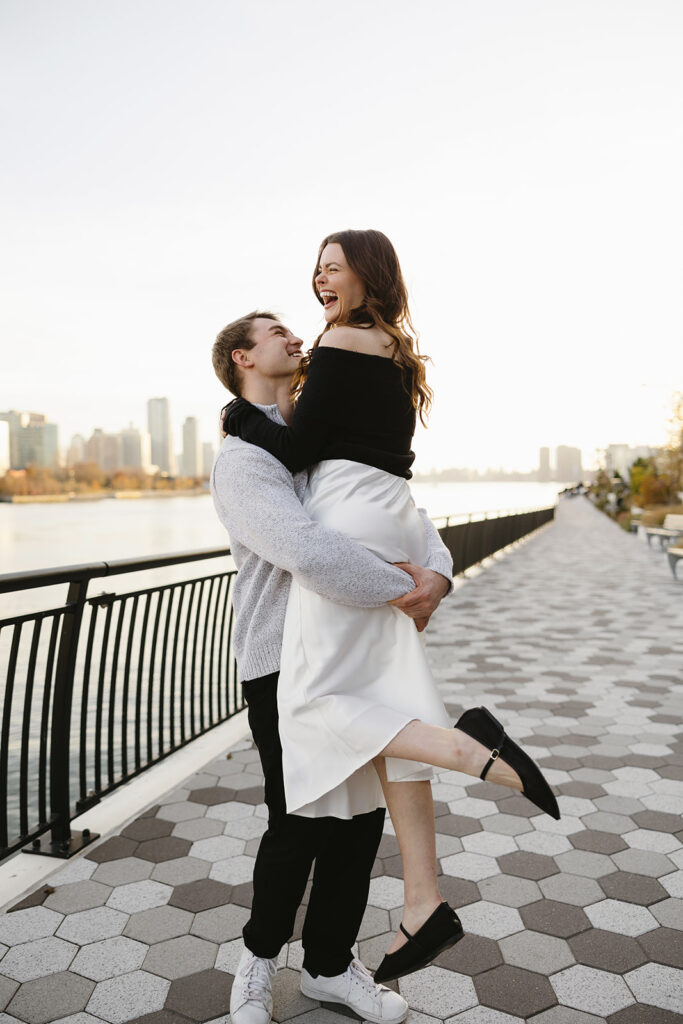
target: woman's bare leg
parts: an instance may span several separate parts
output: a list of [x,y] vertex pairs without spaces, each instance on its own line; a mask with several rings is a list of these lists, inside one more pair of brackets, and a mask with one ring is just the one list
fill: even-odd
[[[390,756],[416,761],[478,777],[489,759],[490,749],[460,730],[430,725],[414,719],[400,731],[377,756],[384,757]],[[502,755],[494,761],[485,779],[521,791],[523,787],[518,775],[504,760]]]
[[[402,922],[407,931],[414,934],[442,901],[437,882],[437,871],[434,812],[431,785],[428,781],[406,782],[388,782],[384,757],[374,758],[374,764],[379,776],[400,849],[404,876],[404,905]],[[408,941],[399,929],[393,943],[386,952],[394,952]]]

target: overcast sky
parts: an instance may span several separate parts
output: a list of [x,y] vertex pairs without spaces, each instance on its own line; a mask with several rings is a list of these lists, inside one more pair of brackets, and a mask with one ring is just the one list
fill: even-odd
[[274,309],[309,343],[321,327],[320,309],[310,290],[310,277],[320,238],[339,228],[379,227],[394,241],[406,275],[423,351],[431,356],[435,405],[429,430],[415,436],[419,467],[462,465],[532,468],[539,445],[576,444],[590,461],[595,449],[611,442],[663,442],[671,394],[683,385],[680,287],[683,280],[683,4],[678,0],[355,0],[329,5],[298,0],[3,0],[0,5],[1,213],[2,218],[0,407],[41,411],[60,424],[63,444],[74,433],[144,424],[147,397],[168,395],[178,435],[184,416],[199,416],[204,439],[214,438],[216,413],[224,397],[210,365],[211,340],[227,321],[257,306]]

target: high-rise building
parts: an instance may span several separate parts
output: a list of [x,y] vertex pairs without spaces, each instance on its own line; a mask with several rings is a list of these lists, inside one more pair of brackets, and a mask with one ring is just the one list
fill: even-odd
[[631,446],[623,444],[612,444],[605,449],[605,468],[609,475],[619,474],[623,480],[628,481],[630,474],[630,468],[638,458],[648,459],[657,456],[657,450],[648,446]]
[[9,423],[5,420],[0,420],[0,475],[4,475],[11,467],[10,456],[10,438]]
[[581,481],[583,472],[582,468],[581,453],[580,449],[568,446],[558,446],[556,449],[556,469],[555,478],[558,482],[571,483],[575,483]]
[[191,477],[197,477],[201,475],[201,449],[198,420],[194,417],[187,417],[184,422],[182,430],[183,441],[182,462],[182,471],[184,476]]
[[146,432],[141,431],[131,423],[128,427],[121,431],[122,467],[141,470],[149,473],[151,464],[151,446],[150,435]]
[[96,428],[86,444],[86,452],[88,461],[94,461],[102,471],[112,473],[122,467],[122,450],[121,435],[106,433],[100,428]]
[[67,466],[72,466],[86,461],[86,441],[80,434],[76,434],[72,438],[71,442],[67,450],[66,459]]
[[550,461],[550,449],[547,447],[541,447],[539,450],[539,458],[538,479],[539,481],[546,482],[551,480]]
[[210,442],[204,442],[202,445],[202,476],[207,479],[210,475],[215,457],[215,450],[214,445]]
[[46,416],[42,414],[11,410],[0,414],[0,420],[9,423],[10,463],[12,469],[23,469],[30,463],[45,467],[55,467],[58,463],[58,427],[54,424],[48,424]]
[[148,430],[151,440],[151,461],[158,468],[159,472],[171,475],[175,475],[175,463],[169,401],[167,398],[150,398],[147,403]]

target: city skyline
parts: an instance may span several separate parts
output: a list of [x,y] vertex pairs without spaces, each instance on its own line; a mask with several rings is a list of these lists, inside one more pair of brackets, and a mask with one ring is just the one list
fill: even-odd
[[[72,466],[91,460],[107,473],[123,469],[139,469],[145,472],[190,477],[208,476],[219,444],[201,439],[198,417],[186,416],[180,431],[181,447],[174,442],[170,400],[165,397],[154,397],[146,401],[148,431],[143,430],[130,423],[119,431],[107,432],[100,427],[93,427],[89,437],[79,432],[73,435],[68,444],[58,444],[59,424],[49,422],[45,414],[28,411],[10,410],[0,413],[0,475],[10,468],[23,468],[31,461],[54,466]],[[500,464],[483,467],[464,466],[426,467],[416,462],[413,468],[416,477],[454,479],[495,478],[496,474],[524,477],[544,482],[578,480],[600,467],[625,476],[633,460],[654,457],[659,449],[653,446],[612,443],[601,450],[598,465],[584,465],[582,451],[575,446],[559,445],[552,449],[547,445],[538,447],[535,467],[522,470]],[[41,459],[30,455],[39,435],[29,432],[29,426],[35,431],[47,428],[49,457]],[[18,427],[22,427],[24,437],[19,440]]]
[[[164,397],[147,399],[147,430],[136,427],[133,422],[117,431],[105,431],[99,426],[93,427],[89,434],[78,432],[72,435],[67,445],[65,437],[59,442],[59,424],[49,421],[45,414],[13,409],[0,412],[0,476],[8,469],[23,469],[31,463],[49,468],[67,467],[93,461],[105,472],[127,469],[137,469],[150,474],[159,473],[171,476],[208,476],[218,445],[201,439],[198,418],[187,416],[177,436],[173,431],[169,400]],[[47,436],[35,433],[48,431]]]
[[[419,467],[498,465],[531,470],[540,444],[578,446],[588,466],[595,449],[616,443],[662,445],[680,347],[683,203],[679,182],[683,151],[679,112],[683,103],[683,6],[667,0],[593,0],[415,4],[398,0],[389,8],[348,0],[344,16],[331,33],[311,0],[258,8],[206,0],[199,16],[179,0],[137,3],[135,34],[118,6],[6,2],[0,14],[0,74],[5,96],[1,203],[6,245],[1,280],[0,327],[12,357],[3,360],[0,407],[43,409],[69,436],[91,422],[109,433],[134,420],[150,394],[167,395],[178,414],[175,433],[187,416],[197,416],[203,438],[214,437],[217,412],[227,397],[211,370],[210,345],[223,324],[257,306],[278,311],[309,347],[321,328],[320,308],[309,287],[315,256],[324,234],[345,227],[378,227],[395,242],[436,398],[428,432],[418,427],[414,444]],[[363,25],[363,74],[344,71],[357,48],[357,25]],[[317,117],[310,97],[323,88],[325,119]]]

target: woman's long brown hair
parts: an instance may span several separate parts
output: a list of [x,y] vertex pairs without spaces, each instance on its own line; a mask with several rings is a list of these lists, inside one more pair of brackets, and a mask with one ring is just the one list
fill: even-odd
[[323,304],[315,284],[323,251],[329,243],[340,243],[350,269],[363,281],[366,293],[362,304],[346,313],[341,309],[341,319],[333,324],[328,324],[315,341],[311,350],[301,360],[292,382],[292,397],[296,399],[305,382],[312,351],[317,347],[324,334],[333,327],[342,324],[356,326],[371,324],[378,327],[393,339],[392,360],[402,368],[406,390],[424,425],[434,395],[426,380],[425,364],[429,358],[420,353],[417,338],[409,312],[407,291],[396,252],[390,240],[379,230],[349,230],[329,234],[321,243],[313,276],[313,289],[317,299]]

